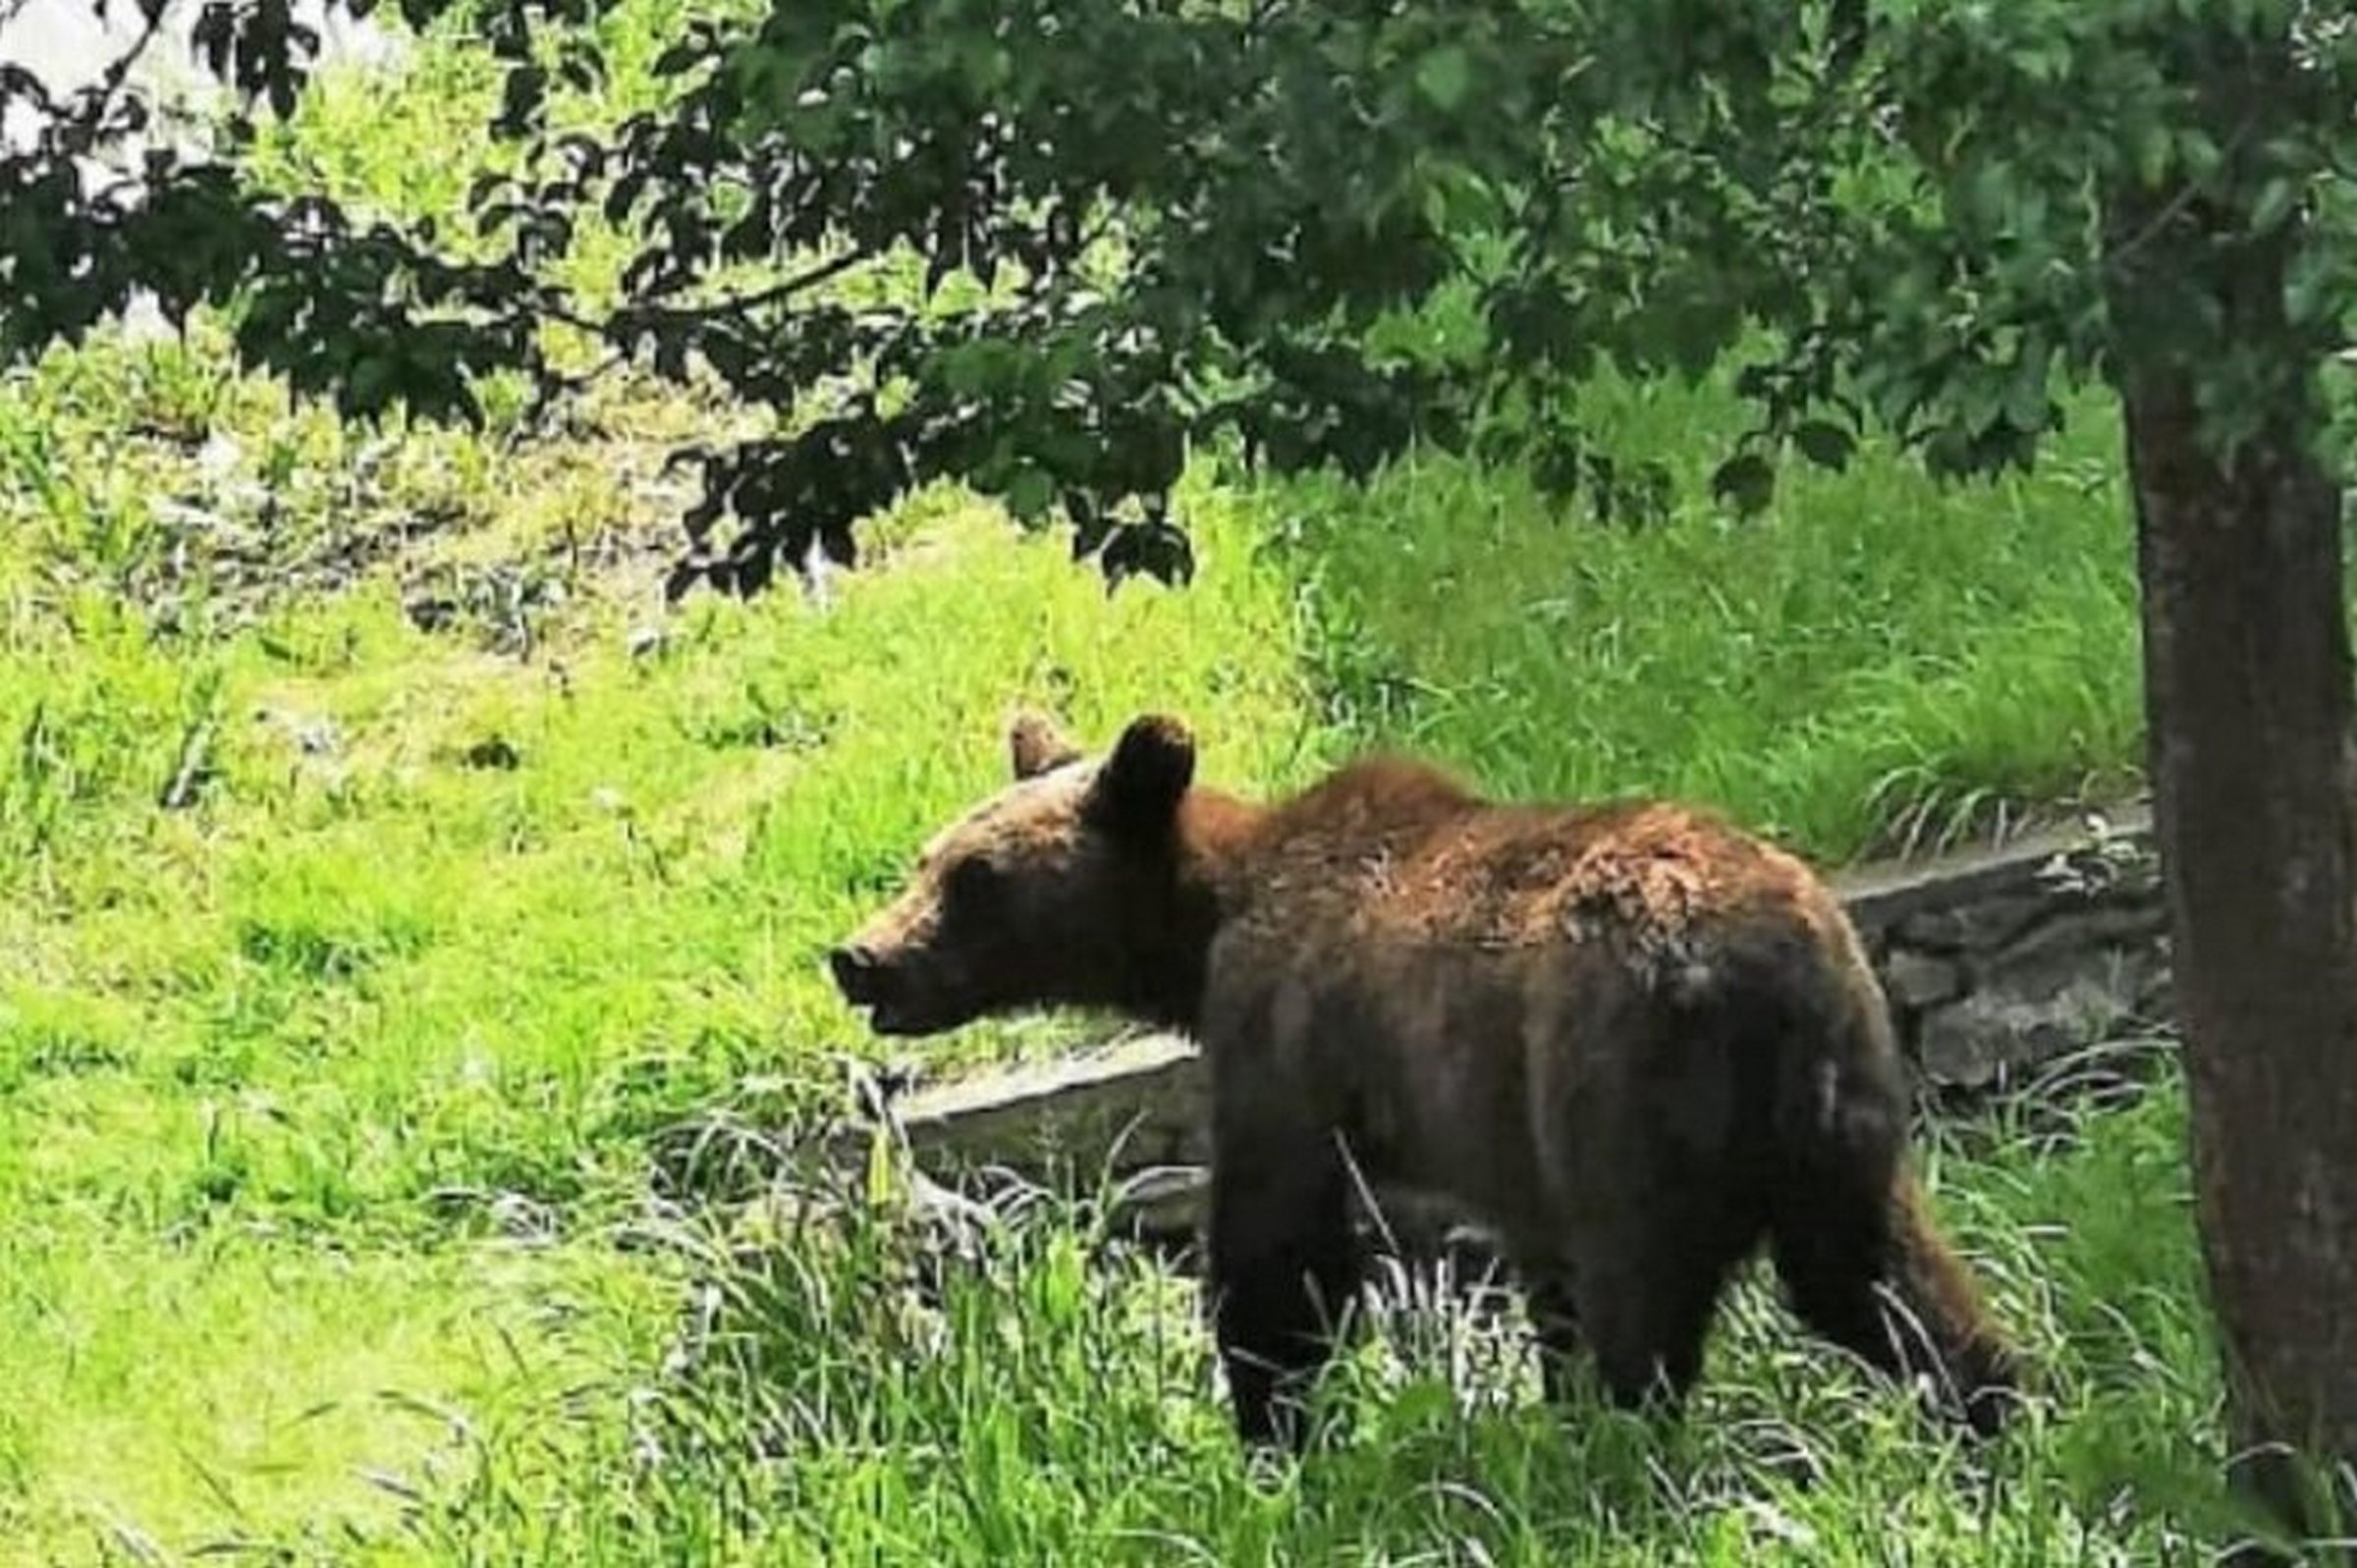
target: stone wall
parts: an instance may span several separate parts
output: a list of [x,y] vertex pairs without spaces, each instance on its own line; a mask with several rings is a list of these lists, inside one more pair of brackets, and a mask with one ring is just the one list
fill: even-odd
[[[1835,879],[1883,980],[1904,1049],[1925,1091],[1980,1091],[2080,1046],[2123,1034],[2166,1014],[2165,918],[2141,814],[2078,831],[2026,838],[2005,846],[1910,865],[1871,867]],[[1144,1034],[1057,1060],[917,1090],[893,1108],[919,1166],[939,1176],[988,1165],[1047,1184],[1126,1180],[1147,1229],[1182,1228],[1199,1192],[1206,1109],[1204,1073],[1191,1044],[1174,1036]],[[1414,1194],[1386,1193],[1382,1200],[1395,1217],[1426,1207]],[[863,1146],[864,1133],[850,1129],[846,1148]]]
[[2117,1034],[2135,1021],[2160,1018],[2167,1009],[2165,918],[2146,822],[2140,815],[2093,832],[2043,836],[1997,850],[1943,860],[1904,870],[1879,869],[1837,881],[1877,967],[1904,1047],[1925,1084],[1946,1089],[1980,1089],[2069,1049]]

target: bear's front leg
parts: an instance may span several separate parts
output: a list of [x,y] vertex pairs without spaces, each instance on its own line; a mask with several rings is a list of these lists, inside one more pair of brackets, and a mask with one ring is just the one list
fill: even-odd
[[1522,1282],[1525,1307],[1537,1344],[1543,1397],[1553,1404],[1568,1404],[1576,1384],[1578,1359],[1587,1347],[1584,1330],[1579,1319],[1576,1289],[1567,1265],[1555,1261],[1521,1264],[1516,1269]]
[[1264,1105],[1215,1108],[1208,1278],[1213,1320],[1240,1437],[1249,1446],[1280,1444],[1298,1452],[1307,1436],[1302,1407],[1343,1332],[1361,1271],[1354,1237],[1350,1230],[1346,1171],[1333,1133],[1288,1122],[1280,1108]]

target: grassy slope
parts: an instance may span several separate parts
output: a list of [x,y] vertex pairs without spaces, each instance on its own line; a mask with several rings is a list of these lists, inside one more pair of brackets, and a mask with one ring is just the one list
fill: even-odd
[[[2066,480],[1940,503],[1886,471],[1815,485],[1767,531],[1618,537],[1551,522],[1505,478],[1425,467],[1353,502],[1302,484],[1251,501],[1203,496],[1206,575],[1187,593],[1120,596],[950,495],[924,497],[887,526],[897,557],[822,613],[793,598],[690,609],[651,654],[643,530],[676,502],[654,473],[661,444],[730,412],[626,388],[576,443],[513,452],[470,436],[350,433],[225,373],[203,340],[191,349],[89,349],[0,384],[0,1554],[42,1560],[226,1539],[440,1560],[644,1560],[651,1527],[671,1560],[878,1560],[1315,1559],[1563,1553],[1725,1561],[1812,1530],[1811,1560],[1953,1557],[1987,1509],[2004,1561],[2055,1561],[2052,1536],[2103,1525],[2115,1494],[2186,1498],[2210,1401],[2168,1099],[2108,1124],[2082,1153],[1951,1162],[1944,1185],[2061,1376],[2066,1423],[2008,1451],[1994,1497],[1922,1433],[1748,1313],[1693,1433],[1659,1443],[1610,1425],[1561,1445],[1525,1413],[1459,1427],[1429,1385],[1373,1395],[1349,1452],[1266,1491],[1236,1470],[1181,1295],[1140,1270],[1079,1272],[1066,1228],[1026,1230],[1017,1260],[962,1282],[945,1342],[909,1350],[883,1280],[849,1263],[787,1277],[765,1325],[797,1425],[789,1460],[755,1463],[743,1399],[683,1394],[668,1404],[721,1441],[647,1469],[637,1389],[663,1361],[681,1264],[618,1238],[642,1218],[649,1144],[686,1116],[773,1116],[833,1082],[830,1053],[869,1050],[819,984],[815,952],[881,890],[920,832],[997,777],[996,721],[1020,696],[1055,701],[1094,732],[1149,702],[1195,716],[1219,777],[1282,785],[1340,743],[1302,684],[1292,589],[1253,542],[1274,513],[1307,514],[1326,575],[1320,659],[1361,726],[1428,742],[1508,788],[1683,787],[1838,852],[1873,836],[1906,801],[2114,778],[2129,745],[2120,544]],[[487,79],[437,51],[402,97],[327,94],[288,149],[355,193],[411,210],[447,210],[464,184],[441,139]],[[1809,1490],[1761,1478],[1779,1413],[1813,1433],[1833,1479]],[[945,1048],[967,1058],[1069,1038],[1065,1025],[978,1031]],[[420,632],[401,609],[419,590],[462,602],[453,629]],[[2123,1523],[2110,1556],[2146,1561],[2166,1526],[2155,1511]],[[190,808],[154,804],[188,755],[210,763]],[[328,595],[268,589],[296,568],[357,582]],[[441,1475],[413,1535],[386,1534],[426,1473]],[[185,543],[224,574],[217,593],[174,575]],[[1405,675],[1438,692],[1401,711],[1370,700]],[[1647,414],[1665,443],[1709,405]],[[1690,1498],[1666,1507],[1641,1479],[1653,1465]],[[628,13],[643,41],[666,10]]]
[[[825,611],[783,593],[750,607],[702,603],[679,619],[660,651],[632,653],[629,633],[651,614],[639,572],[570,575],[549,508],[591,534],[614,516],[564,478],[575,468],[650,469],[659,452],[629,441],[506,463],[438,436],[301,519],[286,552],[353,555],[373,518],[430,503],[460,514],[453,537],[408,550],[339,596],[258,608],[246,623],[165,637],[113,584],[160,587],[157,501],[181,490],[219,516],[235,512],[235,477],[196,487],[175,445],[110,435],[152,418],[188,351],[167,347],[58,359],[0,398],[0,451],[42,442],[64,456],[36,483],[21,456],[0,492],[10,623],[0,639],[0,730],[15,759],[0,800],[6,893],[0,929],[0,1243],[18,1263],[0,1299],[0,1527],[124,1512],[171,1535],[214,1507],[198,1475],[219,1467],[244,1506],[316,1502],[267,1471],[292,1444],[307,1486],[339,1487],[373,1419],[351,1407],[384,1384],[449,1392],[504,1374],[483,1333],[444,1336],[440,1325],[518,1306],[537,1265],[526,1255],[483,1275],[458,1236],[499,1228],[494,1194],[588,1212],[623,1202],[651,1130],[724,1100],[764,1107],[832,1081],[826,1051],[867,1049],[815,964],[933,820],[997,782],[1007,705],[1029,696],[1098,730],[1136,706],[1176,704],[1202,718],[1214,764],[1240,776],[1281,776],[1303,733],[1283,588],[1215,521],[1205,580],[1185,595],[1139,587],[1112,599],[1061,550],[940,497],[914,507],[900,568],[846,582]],[[403,616],[401,578],[440,586],[439,556],[575,588],[539,616],[531,660],[490,651],[497,622],[427,634]],[[306,472],[335,473],[355,459],[338,434],[231,394],[215,411],[256,464],[276,443],[309,440]],[[194,731],[210,732],[210,778],[188,810],[155,806]],[[1023,1029],[967,1036],[968,1054],[1011,1048]],[[497,740],[515,766],[469,766],[468,752]],[[345,1405],[327,1424],[295,1418],[327,1398]]]
[[[1368,500],[1314,481],[1288,487],[1278,500],[1320,573],[1325,671],[1356,728],[1455,759],[1502,792],[1582,796],[1650,790],[1715,802],[1828,858],[1937,843],[2010,824],[2034,810],[2131,790],[2142,733],[2132,545],[2117,478],[2115,418],[2106,402],[2082,399],[2077,425],[2029,478],[1944,490],[1885,448],[1869,444],[1844,474],[1790,470],[1770,513],[1751,523],[1724,522],[1691,498],[1669,526],[1629,532],[1545,503],[1521,474],[1432,460],[1396,473]],[[1596,388],[1587,397],[1597,427],[1619,453],[1666,461],[1685,498],[1707,497],[1709,465],[1740,429],[1738,408],[1718,390]]]

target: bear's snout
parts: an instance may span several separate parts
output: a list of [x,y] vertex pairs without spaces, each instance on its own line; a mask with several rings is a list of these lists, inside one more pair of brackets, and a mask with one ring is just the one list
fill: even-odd
[[867,1011],[869,1025],[877,1034],[897,1036],[933,1034],[958,1025],[973,1014],[954,981],[955,972],[905,948],[882,949],[857,941],[830,950],[827,956],[837,988],[849,1005]]
[[872,947],[854,943],[833,948],[828,954],[828,961],[836,986],[846,1000],[855,1006],[868,1004],[878,1000],[879,980],[884,971],[880,958]]

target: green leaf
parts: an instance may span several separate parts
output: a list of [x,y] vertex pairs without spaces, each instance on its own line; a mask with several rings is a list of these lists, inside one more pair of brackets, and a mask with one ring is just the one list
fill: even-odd
[[2026,354],[2008,384],[2004,402],[2004,416],[2007,423],[2017,431],[2037,431],[2047,423],[2049,415],[2048,381],[2049,358],[2044,352]]
[[1711,483],[1714,497],[1742,516],[1753,516],[1766,510],[1773,497],[1776,479],[1775,467],[1768,459],[1756,453],[1739,454],[1722,463],[1714,473]]
[[347,374],[348,395],[354,408],[370,411],[380,410],[390,403],[399,368],[394,361],[381,354],[363,353],[353,361]]
[[1049,475],[1037,467],[1027,465],[1014,475],[1005,491],[1005,503],[1014,517],[1025,525],[1035,523],[1046,514],[1057,498],[1056,485]]
[[2251,210],[2249,225],[2254,234],[2268,234],[2278,228],[2290,214],[2297,195],[2298,186],[2288,176],[2276,175],[2263,185]]
[[1989,368],[1974,364],[1960,372],[1958,383],[1950,389],[1949,402],[1964,429],[1974,438],[1984,436],[2004,419],[2006,405],[2006,388]]
[[2218,142],[2206,128],[2197,125],[2180,128],[2175,136],[2178,161],[2190,180],[2206,180],[2216,173],[2222,160],[2222,153]]
[[1417,65],[1416,85],[1434,105],[1445,112],[1454,111],[1463,101],[1471,86],[1472,65],[1468,51],[1461,44],[1450,43],[1428,52]]
[[904,1186],[895,1149],[885,1128],[878,1126],[869,1136],[863,1174],[864,1198],[872,1207],[888,1207],[904,1197]]
[[1854,451],[1855,441],[1848,431],[1829,421],[1814,420],[1803,422],[1792,431],[1792,443],[1810,462],[1837,472],[1843,470]]
[[2133,135],[2135,167],[2139,178],[2146,188],[2159,188],[2166,176],[2172,154],[2171,142],[2167,127],[2160,121],[2144,123]]
[[2018,43],[2010,51],[2012,65],[2033,81],[2044,82],[2058,81],[2067,73],[2071,58],[2067,39],[2054,33],[2042,33]]

